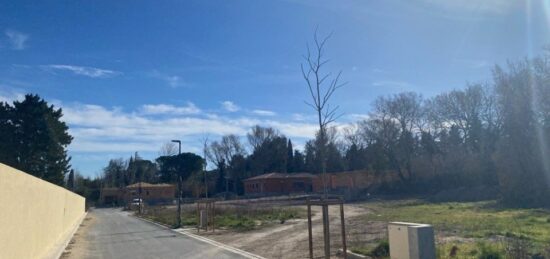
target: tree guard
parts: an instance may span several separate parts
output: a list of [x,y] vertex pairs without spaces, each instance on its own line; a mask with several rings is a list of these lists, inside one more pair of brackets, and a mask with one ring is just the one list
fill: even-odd
[[321,206],[322,210],[323,230],[324,244],[324,248],[325,258],[330,258],[330,231],[329,227],[330,223],[329,218],[329,211],[328,209],[330,205],[339,205],[340,207],[341,230],[342,238],[343,254],[344,258],[347,258],[346,235],[345,229],[344,210],[343,206],[344,202],[343,198],[340,196],[332,196],[331,195],[324,197],[323,196],[314,198],[308,197],[306,201],[308,218],[309,252],[310,259],[313,259],[313,244],[312,229],[311,210],[311,206]]
[[[196,201],[197,207],[197,232],[200,232],[201,227],[204,231],[208,231],[210,225],[210,229],[213,233],[215,229],[214,219],[215,213],[215,205],[216,199],[208,198],[204,198],[206,199],[201,199]],[[206,221],[207,221],[204,227],[205,228],[202,228],[201,223],[201,211],[205,211],[203,212],[206,213]]]

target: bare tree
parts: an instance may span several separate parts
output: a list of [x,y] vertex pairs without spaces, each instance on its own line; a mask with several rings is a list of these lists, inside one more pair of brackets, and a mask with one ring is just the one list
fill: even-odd
[[[231,164],[232,159],[236,156],[245,154],[245,150],[238,136],[232,134],[223,136],[220,141],[213,141],[210,145],[206,152],[206,157],[213,163],[218,167],[220,174],[224,171],[224,167]],[[228,181],[229,177],[227,176],[225,177],[226,183],[226,194],[228,190]]]
[[257,125],[253,127],[252,126],[251,132],[247,133],[247,137],[250,147],[251,145],[252,151],[253,151],[257,149],[265,143],[275,138],[275,137],[280,135],[278,131],[276,129],[269,127],[264,127]]
[[167,142],[162,145],[159,151],[159,156],[170,156],[178,154],[178,148],[176,144],[171,142]]
[[305,61],[305,65],[301,63],[301,72],[307,84],[309,92],[311,96],[312,102],[305,103],[314,109],[318,118],[320,144],[318,152],[321,160],[322,181],[325,197],[327,194],[326,171],[326,150],[327,141],[326,130],[329,124],[335,121],[341,115],[337,114],[339,106],[331,106],[329,102],[335,91],[346,84],[340,82],[340,77],[343,71],[339,71],[335,76],[330,73],[324,73],[320,70],[327,64],[329,60],[324,58],[324,48],[327,41],[331,36],[331,34],[321,39],[318,37],[317,30],[315,30],[314,37],[314,49],[312,54],[308,43],[307,49],[307,53],[304,57]]
[[358,123],[355,123],[343,128],[343,135],[345,143],[348,147],[354,145],[360,148],[364,147],[364,143],[365,144],[361,135],[361,131],[359,126]]

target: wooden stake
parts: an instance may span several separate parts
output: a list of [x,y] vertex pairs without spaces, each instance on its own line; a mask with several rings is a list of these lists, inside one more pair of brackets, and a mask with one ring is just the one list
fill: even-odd
[[324,245],[325,257],[326,259],[330,259],[330,237],[329,222],[328,205],[322,205],[323,222],[324,238]]
[[343,200],[341,200],[340,207],[341,226],[342,235],[343,253],[345,259],[347,258],[347,254],[346,235],[345,226],[344,209]]
[[313,259],[313,252],[312,235],[312,229],[311,210],[311,206],[309,202],[309,198],[308,197],[307,204],[308,223],[309,245],[309,251],[310,259]]

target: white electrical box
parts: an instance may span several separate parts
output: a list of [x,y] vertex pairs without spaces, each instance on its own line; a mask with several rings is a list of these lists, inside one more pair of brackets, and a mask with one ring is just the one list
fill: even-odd
[[388,224],[388,231],[390,251],[390,255],[391,259],[435,259],[435,244],[433,226],[426,224],[422,224],[402,222],[392,222]]

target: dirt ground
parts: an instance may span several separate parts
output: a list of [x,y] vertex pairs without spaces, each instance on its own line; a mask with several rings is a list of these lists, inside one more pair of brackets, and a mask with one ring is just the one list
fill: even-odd
[[85,238],[86,234],[93,225],[97,223],[97,221],[92,214],[87,214],[83,221],[76,232],[63,253],[60,258],[63,259],[76,259],[85,258],[88,256],[86,246]]
[[[200,232],[200,234],[206,237],[255,254],[268,258],[309,258],[307,218],[305,219],[291,220],[284,223],[257,230],[243,232],[239,232],[220,230],[213,232]],[[359,240],[364,243],[370,241],[374,242],[385,230],[385,226],[380,224],[375,224],[367,226],[363,226],[359,222],[358,217],[370,211],[365,207],[353,205],[344,205],[348,247]],[[331,253],[336,257],[336,251],[342,247],[340,216],[339,206],[329,206],[330,221],[331,243]],[[322,215],[320,207],[314,206],[311,211],[315,214],[312,218],[312,228],[315,257],[323,257]],[[297,205],[304,207],[306,205]]]

